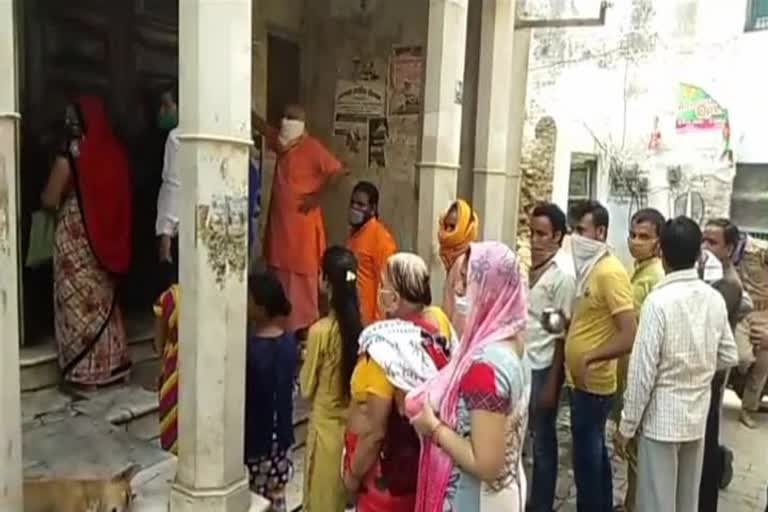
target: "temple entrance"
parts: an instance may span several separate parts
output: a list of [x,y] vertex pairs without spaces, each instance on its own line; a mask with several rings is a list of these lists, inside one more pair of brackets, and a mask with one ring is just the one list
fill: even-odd
[[[152,284],[160,281],[155,278],[157,253],[154,231],[157,197],[161,179],[162,157],[166,135],[155,124],[160,89],[176,79],[178,67],[178,1],[122,0],[110,2],[94,0],[30,0],[19,3],[20,55],[20,91],[22,120],[20,187],[21,191],[20,234],[22,266],[27,254],[32,213],[40,208],[40,194],[47,180],[52,159],[52,125],[63,119],[65,102],[81,94],[95,94],[104,98],[107,103],[113,127],[129,152],[132,170],[134,206],[133,231],[133,257],[130,273],[121,280],[119,287],[120,302],[130,325],[133,318],[151,316],[151,304],[159,291]],[[23,344],[29,345],[50,337],[53,331],[52,270],[50,263],[34,268],[23,268],[22,299],[24,310]]]

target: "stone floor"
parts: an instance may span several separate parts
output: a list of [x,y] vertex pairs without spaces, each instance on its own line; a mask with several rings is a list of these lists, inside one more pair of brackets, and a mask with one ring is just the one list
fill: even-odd
[[[719,507],[720,512],[764,512],[766,504],[766,487],[768,483],[768,453],[766,440],[768,439],[768,414],[759,415],[760,427],[755,430],[749,430],[738,422],[740,402],[734,393],[728,391],[725,397],[721,430],[721,442],[734,451],[734,477],[730,486],[720,494]],[[558,438],[560,442],[560,471],[557,488],[555,510],[565,512],[574,512],[576,508],[576,493],[571,462],[571,449],[569,427],[569,415],[567,409],[562,408],[558,424]],[[621,503],[626,489],[626,465],[620,458],[613,456],[615,503]]]
[[[154,394],[141,388],[150,383],[151,371],[145,378],[137,373],[130,388],[118,388],[92,396],[80,393],[71,394],[54,389],[25,394],[22,405],[24,429],[24,468],[26,477],[65,476],[92,476],[116,473],[129,461],[147,468],[133,483],[139,494],[137,510],[149,512],[164,511],[171,482],[175,473],[175,460],[157,448],[156,442],[143,437],[144,429],[122,429],[120,423],[127,420],[133,425],[139,424],[136,420],[156,398]],[[734,480],[720,498],[720,512],[763,512],[765,508],[768,462],[766,447],[768,415],[759,415],[760,427],[751,431],[738,423],[739,399],[729,391],[725,398],[721,441],[734,451]],[[562,407],[557,433],[561,444],[556,510],[566,512],[575,511],[575,489],[571,467],[571,448],[567,407]],[[297,403],[295,421],[298,444],[294,451],[295,476],[287,488],[288,510],[295,511],[301,507],[307,404]],[[614,457],[616,502],[620,502],[626,487],[626,470],[623,462]],[[148,431],[157,431],[157,417],[146,416],[151,419]]]

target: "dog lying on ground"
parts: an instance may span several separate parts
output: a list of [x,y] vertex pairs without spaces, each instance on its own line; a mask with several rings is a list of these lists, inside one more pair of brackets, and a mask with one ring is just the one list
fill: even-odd
[[129,512],[133,496],[130,482],[133,476],[139,471],[140,467],[136,465],[131,465],[111,479],[99,480],[54,479],[48,480],[26,480],[23,485],[24,501],[24,512]]

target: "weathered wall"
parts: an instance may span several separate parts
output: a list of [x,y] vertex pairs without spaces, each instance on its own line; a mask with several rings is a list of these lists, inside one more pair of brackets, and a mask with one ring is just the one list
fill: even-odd
[[358,180],[367,180],[377,184],[381,193],[380,210],[381,218],[391,229],[401,249],[414,250],[417,221],[417,179],[415,165],[418,159],[418,142],[420,134],[420,115],[389,117],[389,140],[385,149],[387,162],[385,168],[369,168],[362,157],[347,150],[342,139],[333,137],[334,100],[337,79],[359,79],[359,70],[369,68],[380,80],[386,80],[393,45],[426,45],[428,2],[415,2],[408,0],[365,1],[365,11],[358,0],[312,0],[305,3],[303,42],[304,40],[304,94],[310,131],[330,146],[351,171],[350,176],[342,180],[329,194],[323,205],[329,243],[342,243],[348,234],[347,216],[348,200],[351,189]]
[[[768,114],[768,103],[763,100],[768,71],[759,66],[768,43],[768,31],[744,33],[747,0],[671,0],[667,3],[649,0],[632,0],[612,3],[605,28],[542,30],[534,33],[529,74],[526,139],[534,139],[533,127],[543,114],[554,117],[558,127],[558,154],[574,152],[596,153],[601,157],[597,199],[609,204],[613,219],[610,240],[619,249],[625,246],[627,219],[640,203],[656,207],[666,214],[674,214],[674,199],[689,190],[703,195],[705,206],[702,217],[728,215],[734,172],[731,162],[721,158],[725,145],[720,129],[683,132],[676,129],[679,83],[689,83],[702,88],[728,110],[732,132],[731,143],[737,162],[768,162],[768,146],[764,142],[764,120]],[[648,189],[635,197],[612,188],[609,158],[639,166],[640,174],[648,178]],[[568,158],[556,158],[554,181],[558,202],[563,203],[570,166]],[[568,3],[561,0],[530,0],[547,16],[562,17]],[[661,139],[657,149],[648,149],[656,118]],[[679,183],[670,183],[667,178],[669,167],[679,167],[683,175]]]

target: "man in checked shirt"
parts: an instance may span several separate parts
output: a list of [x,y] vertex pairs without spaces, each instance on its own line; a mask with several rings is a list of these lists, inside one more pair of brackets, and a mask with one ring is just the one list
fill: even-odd
[[704,449],[704,440],[711,389],[710,384],[716,370],[737,365],[738,357],[725,303],[721,294],[701,280],[695,268],[701,251],[702,232],[694,221],[684,216],[666,222],[660,240],[663,262],[667,275],[649,295],[642,309],[639,326],[630,360],[627,387],[616,448],[623,453],[629,439],[637,437],[638,451],[637,512],[685,512],[697,510]]

